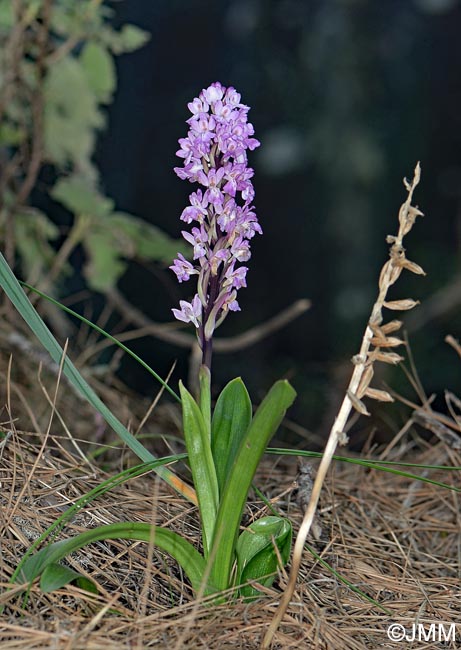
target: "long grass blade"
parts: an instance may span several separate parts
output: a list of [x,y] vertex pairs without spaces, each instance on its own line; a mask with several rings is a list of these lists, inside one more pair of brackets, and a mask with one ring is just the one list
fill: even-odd
[[[24,320],[55,362],[59,364],[63,354],[63,350],[30,302],[27,296],[1,253],[0,254],[0,285]],[[155,456],[142,445],[115,416],[96,394],[67,356],[62,367],[65,375],[75,388],[102,416],[115,432],[132,451],[144,462],[156,460]],[[168,468],[161,466],[155,470],[162,479],[191,502],[196,503],[195,491]]]

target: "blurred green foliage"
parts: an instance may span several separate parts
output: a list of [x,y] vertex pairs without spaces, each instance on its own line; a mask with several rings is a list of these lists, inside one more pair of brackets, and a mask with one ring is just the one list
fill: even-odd
[[[22,274],[31,281],[49,288],[61,274],[69,271],[68,259],[77,246],[82,246],[85,254],[84,273],[89,288],[103,292],[113,287],[125,270],[127,260],[169,262],[183,246],[156,227],[130,214],[115,211],[115,202],[101,191],[99,172],[92,159],[98,134],[106,125],[105,109],[113,100],[118,85],[114,57],[141,48],[149,39],[149,34],[135,25],[125,24],[116,30],[111,25],[113,10],[100,0],[0,0],[0,163],[2,167],[0,186],[0,233],[10,265],[19,254]],[[64,234],[33,201],[37,185],[41,195],[61,204],[71,215],[70,228]],[[47,171],[46,179],[41,177],[44,167]]]

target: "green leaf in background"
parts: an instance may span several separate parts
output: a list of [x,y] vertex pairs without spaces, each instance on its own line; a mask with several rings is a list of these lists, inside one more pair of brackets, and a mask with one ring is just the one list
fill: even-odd
[[114,207],[114,201],[100,194],[87,177],[78,174],[74,174],[70,176],[62,178],[56,183],[50,193],[53,199],[60,202],[70,211],[77,215],[83,214],[94,217],[100,217],[111,213]]
[[196,490],[202,524],[204,553],[205,558],[207,558],[214,530],[218,505],[218,486],[210,444],[210,434],[201,411],[193,397],[180,380],[179,384],[182,406],[184,435],[194,486]]
[[134,51],[140,48],[150,40],[150,33],[132,24],[125,24],[118,33],[114,31],[111,42],[111,48],[115,55]]
[[26,136],[26,130],[23,128],[9,123],[4,120],[2,124],[0,124],[0,146],[16,146],[23,142]]
[[11,0],[0,0],[0,30],[7,32],[13,27],[15,20],[14,16],[13,7]]
[[[278,552],[284,566],[288,561],[290,554],[292,535],[292,526],[288,519],[275,516],[266,516],[254,522],[241,533],[236,545],[237,565],[237,577],[236,584],[243,584],[250,580],[256,580],[265,586],[270,586],[275,578],[275,573],[279,564]],[[240,588],[240,593],[246,597],[254,597],[260,595],[259,591],[251,585],[246,585]]]
[[211,445],[216,471],[220,493],[222,492],[230,470],[234,462],[236,454],[251,422],[252,414],[252,406],[248,392],[241,378],[235,378],[226,385],[219,396],[214,409],[211,428]]
[[94,290],[104,292],[115,286],[119,278],[126,269],[126,264],[121,258],[121,252],[115,247],[110,231],[102,231],[97,232],[91,231],[84,240],[84,244],[88,257],[87,261],[84,267],[84,274],[90,287]]
[[168,263],[180,252],[186,255],[189,253],[189,247],[185,244],[183,239],[176,239],[171,237],[155,226],[133,215],[121,212],[114,212],[111,217],[111,227],[119,238],[129,239],[134,250],[133,256],[145,261],[157,261]]
[[59,230],[56,225],[51,222],[43,212],[33,208],[24,209],[15,214],[16,244],[22,262],[24,274],[30,277],[39,278],[51,267],[56,253],[54,249],[48,242],[56,239],[59,235]]
[[75,164],[80,169],[86,170],[92,165],[90,160],[95,144],[95,130],[102,128],[105,122],[104,118],[98,107],[97,99],[89,85],[87,77],[79,61],[71,56],[66,56],[59,60],[51,66],[46,77],[44,87],[45,104],[44,119],[44,151],[46,160],[63,167],[67,164]]
[[80,62],[90,87],[98,101],[105,104],[110,103],[117,84],[115,66],[112,56],[108,52],[106,48],[99,44],[94,42],[88,42],[84,47],[80,56]]
[[133,52],[137,50],[148,42],[150,38],[150,34],[139,27],[128,23],[121,28],[118,32],[112,29],[105,28],[100,35],[103,42],[111,49],[114,54],[122,54],[126,52]]
[[258,408],[248,429],[242,440],[229,473],[220,502],[211,551],[214,555],[214,562],[211,573],[212,582],[220,589],[224,589],[228,587],[233,560],[238,530],[250,486],[261,458],[271,438],[276,431],[284,416],[287,409],[294,401],[296,393],[287,380],[280,380],[274,384]]

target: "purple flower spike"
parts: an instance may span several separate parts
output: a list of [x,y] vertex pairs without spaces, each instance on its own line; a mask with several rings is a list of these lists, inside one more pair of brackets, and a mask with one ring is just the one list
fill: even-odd
[[189,131],[186,138],[179,139],[180,149],[175,153],[183,161],[183,166],[174,168],[178,177],[200,185],[189,197],[190,205],[183,210],[180,219],[187,224],[194,224],[190,231],[182,231],[183,237],[193,248],[194,265],[179,254],[171,267],[180,282],[186,281],[194,274],[198,275],[197,292],[191,303],[180,301],[180,309],[172,309],[176,318],[184,322],[192,322],[197,329],[205,366],[211,366],[211,342],[213,333],[229,312],[241,310],[236,298],[238,289],[246,286],[247,267],[238,265],[251,259],[250,241],[255,234],[262,232],[252,205],[254,190],[251,180],[254,172],[247,164],[247,152],[261,145],[254,137],[254,127],[247,119],[249,107],[241,103],[241,95],[232,87],[225,87],[216,81],[203,91],[187,105],[192,115],[187,121]]

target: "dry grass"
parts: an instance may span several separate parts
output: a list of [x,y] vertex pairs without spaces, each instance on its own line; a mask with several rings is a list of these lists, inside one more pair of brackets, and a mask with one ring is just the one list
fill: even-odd
[[[69,586],[51,594],[41,593],[37,584],[32,585],[26,607],[16,589],[10,590],[8,580],[28,546],[72,502],[108,477],[99,468],[84,461],[75,446],[85,451],[87,443],[68,441],[74,425],[82,433],[81,406],[64,385],[61,414],[68,427],[68,435],[55,417],[45,438],[52,407],[43,410],[40,430],[21,431],[20,421],[34,419],[34,402],[43,402],[43,392],[36,380],[20,385],[8,376],[24,379],[25,373],[8,367],[8,357],[1,355],[2,385],[10,387],[12,417],[4,410],[2,433],[12,432],[0,448],[1,512],[1,603],[4,607],[0,628],[1,649],[111,650],[140,648],[258,648],[279,603],[287,578],[286,574],[258,601],[249,605],[241,602],[217,606],[196,601],[174,561],[144,544],[123,542],[96,543],[70,558],[70,564],[98,584],[97,596]],[[459,497],[456,492],[357,466],[336,463],[330,473],[321,497],[319,515],[321,538],[309,542],[322,559],[356,587],[379,603],[388,613],[362,598],[305,551],[298,585],[282,623],[274,638],[274,648],[360,648],[403,647],[386,639],[386,628],[393,621],[409,626],[414,623],[457,622],[461,610]],[[188,503],[171,494],[151,473],[116,489],[80,512],[61,534],[67,536],[97,525],[125,520],[152,521],[170,527],[198,543],[197,512]],[[267,458],[259,474],[258,485],[298,527],[302,517],[295,500],[296,460]],[[460,453],[441,441],[432,445],[407,433],[389,447],[385,459],[437,464],[461,465]],[[459,485],[457,472],[430,471],[431,478]],[[268,514],[265,505],[253,499],[247,508],[248,518]],[[427,642],[414,648],[456,647]],[[85,416],[88,430],[93,430],[93,420]],[[16,411],[24,415],[17,424],[13,421]],[[32,364],[29,357],[18,365]]]

